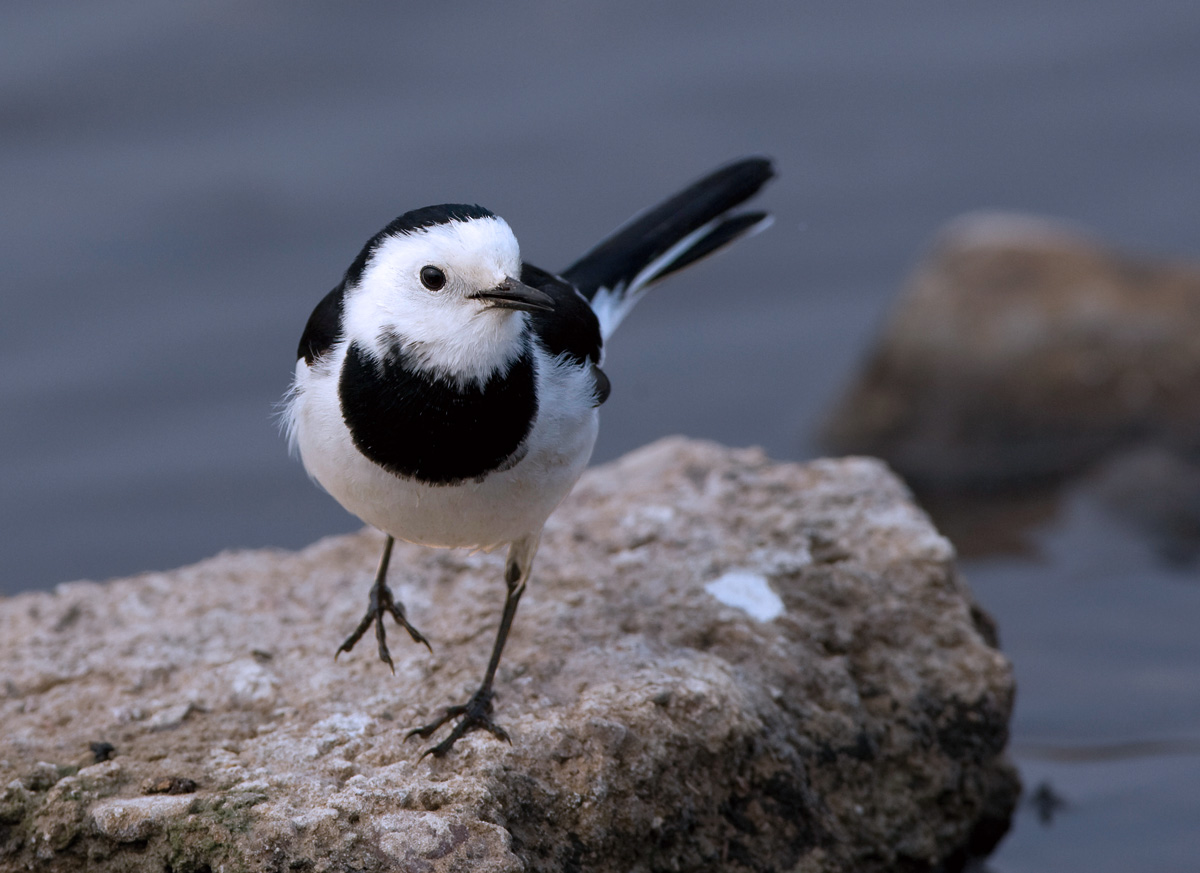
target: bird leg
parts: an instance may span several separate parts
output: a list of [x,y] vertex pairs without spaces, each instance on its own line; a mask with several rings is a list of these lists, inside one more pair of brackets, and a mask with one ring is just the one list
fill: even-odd
[[493,681],[520,598],[526,588],[540,534],[514,542],[510,547],[505,566],[505,578],[507,593],[503,612],[489,662],[481,685],[465,704],[448,707],[442,716],[425,726],[411,730],[405,739],[417,736],[428,738],[443,725],[457,718],[458,722],[442,742],[426,750],[421,757],[432,754],[436,757],[443,757],[463,735],[473,730],[482,729],[507,742],[511,742],[509,734],[492,719]]
[[335,659],[343,652],[349,652],[374,621],[379,657],[394,672],[394,667],[386,641],[386,632],[384,622],[385,614],[390,613],[398,624],[406,630],[414,641],[423,644],[432,651],[430,644],[422,634],[408,622],[402,603],[396,599],[386,583],[386,576],[394,541],[392,536],[388,535],[374,582],[369,594],[369,607],[363,618],[352,634],[342,643],[335,654]]

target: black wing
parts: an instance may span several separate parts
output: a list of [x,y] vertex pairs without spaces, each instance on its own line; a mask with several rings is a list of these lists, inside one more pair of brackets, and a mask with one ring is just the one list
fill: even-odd
[[327,353],[336,342],[341,333],[341,324],[346,283],[343,281],[323,298],[316,306],[309,318],[299,343],[297,358],[304,358],[307,364],[311,365],[315,359]]
[[528,314],[533,330],[544,348],[553,356],[565,356],[581,365],[590,364],[595,385],[595,405],[601,405],[610,394],[610,381],[600,368],[602,341],[598,320],[590,305],[573,286],[551,273],[529,264],[523,264],[520,278],[521,282],[544,292],[554,299],[553,311],[536,311]]

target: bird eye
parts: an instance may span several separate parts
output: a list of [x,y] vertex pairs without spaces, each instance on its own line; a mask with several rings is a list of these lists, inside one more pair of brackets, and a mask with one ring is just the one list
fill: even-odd
[[423,285],[428,289],[432,291],[437,291],[443,288],[446,283],[446,274],[440,269],[431,265],[427,265],[422,268],[420,272],[420,278]]

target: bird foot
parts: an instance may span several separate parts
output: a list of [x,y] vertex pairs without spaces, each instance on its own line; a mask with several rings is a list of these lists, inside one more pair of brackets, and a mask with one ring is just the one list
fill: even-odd
[[448,707],[440,718],[422,727],[407,732],[406,739],[416,736],[428,738],[443,725],[456,718],[460,719],[450,733],[442,742],[428,749],[421,755],[422,759],[430,754],[439,758],[445,756],[459,739],[472,730],[485,730],[499,739],[512,743],[509,734],[493,720],[492,688],[479,688],[466,704]]
[[341,645],[335,654],[335,660],[341,653],[351,651],[373,622],[374,623],[379,657],[395,673],[394,666],[387,644],[384,618],[385,614],[391,614],[397,623],[403,627],[414,641],[424,645],[432,652],[432,648],[426,639],[406,618],[402,604],[396,601],[387,584],[377,582],[370,591],[368,610],[355,630]]

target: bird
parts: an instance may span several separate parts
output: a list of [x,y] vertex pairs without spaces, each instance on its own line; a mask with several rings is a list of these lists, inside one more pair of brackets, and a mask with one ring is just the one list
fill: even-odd
[[367,241],[337,284],[314,308],[299,341],[294,377],[282,407],[288,440],[310,477],[352,514],[387,535],[364,615],[334,656],[349,652],[373,624],[380,659],[395,672],[384,629],[387,614],[417,643],[432,649],[386,582],[395,539],[428,546],[488,551],[507,546],[503,577],[506,593],[500,622],[481,684],[465,703],[448,706],[437,719],[406,734],[427,739],[452,721],[448,736],[422,754],[443,758],[466,733],[480,729],[511,743],[509,733],[494,720],[494,679],[522,594],[526,588],[544,524],[584,471],[598,435],[598,410],[610,394],[603,346],[643,293],[668,277],[772,223],[768,212],[738,210],[775,175],[771,160],[755,155],[722,166],[652,208],[637,214],[564,270],[554,274],[523,261],[517,239],[504,219],[477,204],[444,204],[418,208],[398,216]]

